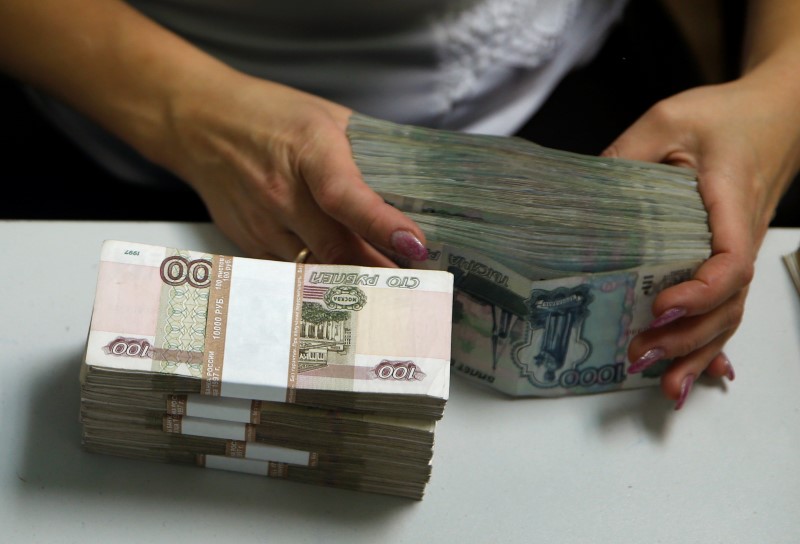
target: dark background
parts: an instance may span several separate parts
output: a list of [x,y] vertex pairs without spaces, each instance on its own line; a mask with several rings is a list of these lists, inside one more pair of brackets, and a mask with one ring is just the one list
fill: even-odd
[[[545,146],[592,154],[598,154],[618,135],[658,100],[707,81],[683,34],[660,3],[653,0],[634,0],[598,55],[590,64],[574,72],[565,79],[538,113],[520,130],[519,135]],[[33,110],[15,81],[0,74],[0,117],[6,136],[0,152],[4,165],[0,178],[4,190],[0,203],[0,219],[53,219],[211,221],[200,198],[188,191],[180,194],[181,206],[138,205],[162,201],[166,197],[163,190],[131,185],[110,177]],[[721,36],[724,49],[721,71],[724,80],[737,77],[744,8],[744,0],[721,1]],[[782,201],[772,225],[800,227],[800,183],[795,182]]]

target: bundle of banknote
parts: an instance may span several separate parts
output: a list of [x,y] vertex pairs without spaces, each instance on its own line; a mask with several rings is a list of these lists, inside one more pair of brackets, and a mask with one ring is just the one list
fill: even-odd
[[347,130],[355,161],[367,183],[388,202],[413,218],[426,234],[430,257],[425,264],[398,261],[405,266],[452,271],[455,277],[452,354],[454,371],[515,396],[551,396],[597,392],[656,384],[667,360],[640,374],[629,374],[626,350],[631,338],[650,325],[653,299],[664,289],[690,278],[710,253],[711,237],[694,170],[672,166],[584,155],[546,148],[518,138],[461,133],[396,124],[358,114],[352,116]]
[[783,256],[783,261],[786,266],[793,283],[800,296],[800,247],[795,251]]
[[286,263],[224,256],[120,241],[106,241],[102,249],[93,312],[81,374],[83,443],[86,450],[129,457],[197,465],[420,499],[430,475],[435,424],[441,417],[448,396],[451,335],[452,275],[447,272]]
[[[81,410],[84,449],[93,452],[145,460],[187,464],[263,475],[351,489],[421,499],[431,474],[435,420],[346,413],[287,405],[282,408],[249,412],[260,415],[260,423],[244,423],[246,411],[237,412],[229,401],[240,400],[217,397],[197,399],[205,417],[172,414],[174,408],[182,403],[191,409],[194,399],[180,401],[167,397],[163,405],[151,410],[146,402],[141,405],[131,402],[135,397],[120,395],[121,403],[108,391],[103,402],[88,388],[84,388]],[[213,410],[215,404],[221,408],[218,412]]]

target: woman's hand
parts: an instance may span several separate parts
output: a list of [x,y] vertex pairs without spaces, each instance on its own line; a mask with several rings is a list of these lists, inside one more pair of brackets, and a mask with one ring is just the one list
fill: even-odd
[[232,70],[198,86],[190,85],[175,100],[170,121],[171,142],[152,157],[187,181],[203,199],[216,225],[244,251],[254,257],[291,260],[306,246],[316,262],[395,266],[383,253],[393,252],[414,260],[424,260],[427,254],[423,244],[424,235],[412,221],[385,202],[364,183],[354,161],[345,131],[351,111],[344,107],[288,87],[249,77]]
[[681,407],[695,379],[704,372],[709,376],[735,378],[733,367],[722,350],[741,322],[749,283],[753,276],[755,258],[780,197],[797,171],[800,146],[800,108],[789,90],[775,87],[768,74],[756,72],[731,83],[692,89],[656,104],[625,132],[605,151],[604,155],[687,166],[697,170],[700,193],[708,211],[712,240],[712,255],[698,270],[691,280],[664,290],[655,300],[653,307],[654,320],[650,328],[633,338],[628,351],[632,371],[640,371],[661,359],[675,359],[660,380],[666,397],[677,400],[676,409]]

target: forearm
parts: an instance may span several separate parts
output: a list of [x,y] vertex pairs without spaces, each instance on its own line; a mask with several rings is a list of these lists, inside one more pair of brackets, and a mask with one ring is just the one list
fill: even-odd
[[[788,149],[787,157],[776,176],[777,190],[783,193],[800,168],[800,82],[800,3],[795,0],[750,0],[748,7],[746,31],[743,49],[742,75],[745,82],[752,82],[752,87],[762,91],[755,96],[753,106],[769,108],[779,113],[773,126],[776,139],[783,139],[783,146],[776,141],[776,147]],[[770,122],[769,116],[764,122]]]
[[[745,37],[743,51],[743,73],[747,74],[765,63],[780,61],[791,62],[800,60],[800,3],[795,0],[751,0],[748,5]],[[800,71],[795,63],[794,69],[790,75],[794,83],[800,82]]]
[[159,153],[176,97],[214,77],[221,77],[231,70],[119,0],[0,0],[0,68],[17,78],[47,91],[92,118],[146,155]]

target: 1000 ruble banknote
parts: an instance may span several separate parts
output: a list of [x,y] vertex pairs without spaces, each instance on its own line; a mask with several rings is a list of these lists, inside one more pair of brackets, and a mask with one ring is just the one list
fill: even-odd
[[432,244],[431,260],[425,265],[450,270],[455,276],[452,355],[454,372],[514,396],[556,396],[591,393],[656,385],[667,360],[639,374],[628,374],[627,348],[633,337],[648,327],[653,318],[651,308],[656,295],[664,289],[691,278],[700,262],[694,261],[643,265],[634,269],[572,276],[547,280],[532,281],[495,262],[474,253],[440,244]]

